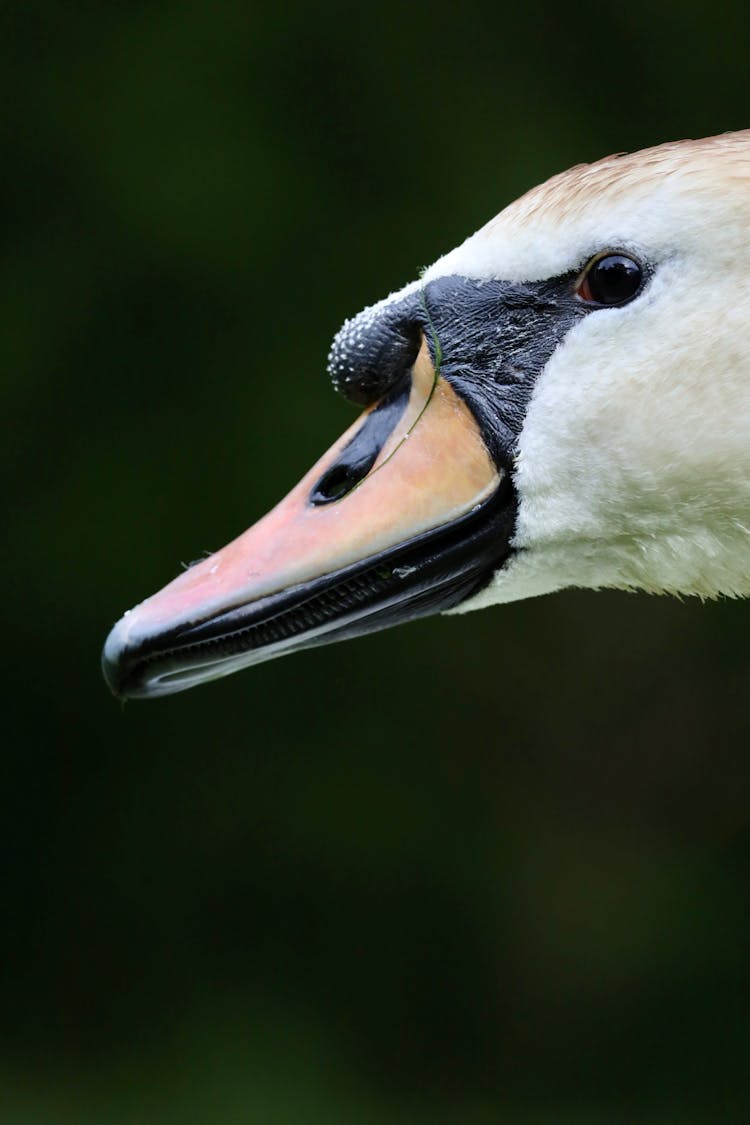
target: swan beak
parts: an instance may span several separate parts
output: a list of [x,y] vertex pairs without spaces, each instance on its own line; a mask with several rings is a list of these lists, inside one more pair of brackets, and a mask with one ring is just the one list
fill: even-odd
[[367,632],[455,605],[485,583],[510,538],[507,497],[498,505],[506,478],[492,460],[472,412],[436,370],[424,339],[413,366],[394,391],[362,415],[277,507],[223,549],[193,565],[163,589],[127,613],[110,632],[102,657],[104,675],[115,696],[150,697],[173,693],[284,653]]

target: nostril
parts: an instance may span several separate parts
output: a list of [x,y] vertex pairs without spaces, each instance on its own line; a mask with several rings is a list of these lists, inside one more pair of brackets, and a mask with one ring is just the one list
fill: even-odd
[[325,473],[318,483],[310,498],[311,503],[317,506],[333,502],[341,499],[357,485],[369,472],[377,456],[377,449],[369,460],[361,461],[354,463],[339,463]]
[[380,403],[365,415],[360,427],[339,455],[338,460],[326,470],[312,490],[309,502],[315,506],[332,503],[343,498],[366,477],[373,467],[380,453],[402,416],[408,403],[411,389],[411,379],[403,376]]

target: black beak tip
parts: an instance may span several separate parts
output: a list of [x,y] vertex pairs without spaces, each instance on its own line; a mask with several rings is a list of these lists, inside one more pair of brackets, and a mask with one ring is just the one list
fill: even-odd
[[119,640],[118,634],[119,622],[109,633],[101,654],[101,668],[104,679],[112,694],[117,698],[122,698],[126,693],[124,689],[127,676],[125,656],[127,651]]

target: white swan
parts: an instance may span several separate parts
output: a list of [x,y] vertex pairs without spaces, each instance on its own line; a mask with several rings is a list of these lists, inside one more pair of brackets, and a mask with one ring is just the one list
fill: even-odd
[[575,586],[639,589],[705,596],[750,594],[750,131],[672,144],[571,169],[525,195],[411,284],[348,322],[335,340],[328,363],[337,388],[368,410],[279,506],[230,545],[196,565],[121,619],[108,636],[103,659],[106,678],[117,694],[147,696],[173,692],[285,652],[362,633],[430,612],[471,609]]

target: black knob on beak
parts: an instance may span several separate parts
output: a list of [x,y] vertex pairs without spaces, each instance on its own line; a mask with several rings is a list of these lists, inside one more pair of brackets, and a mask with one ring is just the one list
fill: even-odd
[[334,339],[328,359],[328,367],[335,389],[353,404],[368,406],[380,399],[392,389],[414,364],[421,345],[424,315],[416,293],[395,302],[384,302],[366,309],[357,316],[345,322]]

